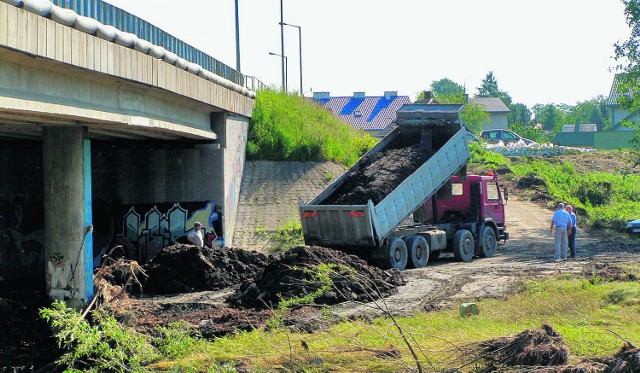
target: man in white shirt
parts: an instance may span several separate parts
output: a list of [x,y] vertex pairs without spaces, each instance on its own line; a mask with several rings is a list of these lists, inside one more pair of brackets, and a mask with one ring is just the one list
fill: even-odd
[[204,246],[203,236],[201,230],[201,223],[197,222],[194,225],[193,229],[187,236],[187,238],[192,244],[201,248]]
[[555,250],[554,261],[567,260],[568,238],[568,234],[571,234],[572,225],[570,215],[565,211],[563,203],[558,203],[556,210],[551,220],[550,234],[553,234],[554,227],[556,228],[554,246],[555,244]]

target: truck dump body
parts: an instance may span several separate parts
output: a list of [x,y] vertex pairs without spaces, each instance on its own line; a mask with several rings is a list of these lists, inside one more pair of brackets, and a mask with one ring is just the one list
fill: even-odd
[[[300,205],[301,220],[306,244],[333,247],[358,246],[380,246],[386,236],[416,209],[432,196],[459,171],[464,168],[470,157],[465,132],[459,120],[460,105],[440,105],[410,104],[398,109],[396,121],[397,127],[344,174],[309,203]],[[401,156],[408,155],[408,160]]]

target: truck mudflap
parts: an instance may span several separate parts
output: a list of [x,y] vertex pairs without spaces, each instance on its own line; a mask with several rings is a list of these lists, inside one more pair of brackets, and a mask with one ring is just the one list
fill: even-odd
[[376,246],[375,236],[373,229],[373,222],[374,206],[370,201],[368,205],[300,205],[300,217],[305,239],[305,245],[329,246]]

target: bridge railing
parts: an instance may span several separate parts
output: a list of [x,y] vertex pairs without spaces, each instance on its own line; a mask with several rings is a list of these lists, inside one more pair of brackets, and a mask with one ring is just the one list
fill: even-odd
[[[255,90],[247,86],[244,75],[203,52],[144,20],[125,11],[101,0],[50,0],[54,4],[64,8],[71,9],[80,15],[93,18],[106,25],[110,25],[120,30],[134,34],[140,38],[163,47],[188,61],[197,64],[210,71],[237,84],[244,86],[248,89]],[[258,81],[254,76],[250,78]],[[252,85],[257,84],[251,81]]]

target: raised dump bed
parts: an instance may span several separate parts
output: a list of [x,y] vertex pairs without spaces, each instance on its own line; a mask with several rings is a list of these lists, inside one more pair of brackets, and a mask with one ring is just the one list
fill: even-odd
[[398,110],[395,122],[397,127],[391,132],[344,174],[309,203],[300,205],[301,220],[306,244],[337,248],[353,248],[370,249],[373,257],[386,255],[385,242],[401,222],[433,195],[457,173],[466,171],[465,167],[470,157],[465,131],[459,120],[460,105],[407,104]]

